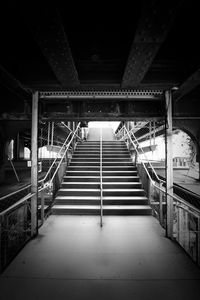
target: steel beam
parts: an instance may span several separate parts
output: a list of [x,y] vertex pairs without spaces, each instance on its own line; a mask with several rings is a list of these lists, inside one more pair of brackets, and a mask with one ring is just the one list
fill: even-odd
[[178,101],[179,100],[193,90],[198,86],[200,85],[200,69],[199,69],[195,72],[184,82],[182,84],[173,94],[173,97],[174,101]]
[[38,92],[34,92],[33,94],[32,101],[32,121],[31,142],[31,192],[33,195],[31,199],[31,235],[32,237],[36,236],[38,232],[37,215],[37,211],[38,191]]
[[20,98],[24,100],[28,98],[26,97],[30,97],[31,93],[30,92],[27,88],[23,87],[23,86],[19,80],[18,80],[11,74],[2,66],[0,64],[0,83],[4,86],[9,90],[10,90]]
[[165,95],[166,105],[166,134],[165,138],[166,156],[166,193],[167,213],[166,236],[172,239],[173,237],[173,217],[174,213],[173,202],[173,198],[168,194],[173,195],[173,148],[172,137],[173,133],[172,129],[172,96],[170,91],[166,91]]
[[121,84],[123,88],[132,87],[137,87],[142,81],[149,69],[155,57],[166,38],[167,34],[171,28],[172,22],[179,6],[182,1],[177,0],[173,1],[145,0],[143,3],[141,16],[139,20],[138,26],[131,49],[129,55],[122,80],[122,84]]
[[56,8],[48,1],[48,10],[43,2],[32,2],[31,6],[30,3],[24,4],[23,9],[25,18],[31,30],[36,41],[54,73],[59,83],[64,87],[77,87],[80,83],[78,78],[78,74],[75,66],[68,41],[61,20],[60,16]]
[[47,100],[52,100],[56,99],[65,100],[71,99],[69,100],[92,99],[94,100],[99,99],[108,99],[115,100],[120,99],[124,100],[133,99],[139,99],[152,100],[152,99],[156,100],[156,99],[160,100],[163,94],[162,90],[157,89],[159,90],[99,90],[93,91],[87,90],[83,90],[75,91],[77,90],[61,91],[44,91],[40,92],[40,99]]

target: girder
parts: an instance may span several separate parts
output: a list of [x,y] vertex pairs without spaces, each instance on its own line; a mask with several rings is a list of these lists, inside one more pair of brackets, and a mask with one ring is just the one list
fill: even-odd
[[29,7],[30,3],[23,5],[24,16],[29,27],[33,34],[34,38],[39,46],[43,54],[47,60],[55,75],[58,81],[62,87],[74,87],[79,85],[78,75],[73,59],[71,51],[64,28],[59,14],[56,8],[48,1],[48,11],[45,5],[36,1]]
[[27,97],[30,97],[31,94],[29,90],[23,87],[22,83],[18,80],[11,74],[2,66],[0,64],[0,84],[1,84],[10,90],[15,94],[19,96],[19,98],[21,98],[23,99]]
[[176,101],[180,99],[196,88],[196,87],[200,85],[200,69],[199,69],[195,72],[181,84],[179,88],[173,93],[173,99]]
[[162,96],[163,92],[160,90],[113,90],[89,91],[91,90],[87,91],[86,90],[82,91],[71,90],[69,91],[44,91],[40,92],[40,98],[43,99],[47,100],[56,99],[113,99],[127,99],[125,100],[132,99],[146,99],[144,100],[160,99]]
[[122,80],[122,87],[137,87],[142,81],[145,75],[148,71],[155,57],[164,41],[171,26],[173,20],[178,8],[181,1],[178,0],[174,1],[165,1],[147,0],[143,2],[143,6],[141,15],[138,26],[131,49],[129,55],[124,74]]

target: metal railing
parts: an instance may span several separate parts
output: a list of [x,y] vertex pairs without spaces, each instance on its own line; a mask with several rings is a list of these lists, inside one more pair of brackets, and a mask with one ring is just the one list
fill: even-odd
[[[44,210],[45,212],[45,193],[50,194],[52,195],[52,199],[55,194],[56,193],[60,183],[58,185],[56,189],[54,182],[56,175],[60,169],[63,162],[66,157],[67,153],[71,146],[71,149],[73,152],[76,146],[76,139],[78,135],[78,131],[80,127],[80,122],[79,122],[74,132],[70,132],[69,136],[67,137],[60,150],[58,154],[62,153],[62,155],[58,160],[58,155],[57,156],[52,163],[47,173],[43,179],[39,181],[40,186],[38,188],[38,192],[40,193],[41,199],[41,203],[40,207],[41,211],[41,225],[42,225],[44,221],[45,215]],[[61,178],[62,178],[66,169],[67,165],[64,167],[62,171]],[[51,203],[50,205],[50,206],[54,203]],[[54,167],[55,165],[55,169],[53,169]]]
[[103,173],[102,170],[103,169],[102,164],[103,164],[102,161],[103,160],[102,157],[102,128],[100,128],[100,225],[102,228],[103,224],[103,189],[102,174]]
[[[35,195],[30,193],[25,196],[7,208],[0,212],[0,270],[0,274],[5,268],[9,263],[16,255],[19,251],[31,238],[31,198]],[[13,197],[16,193],[12,193]]]
[[[172,201],[173,205],[173,239],[177,241],[198,265],[200,265],[200,209],[178,196],[177,195],[168,193],[164,187],[166,183],[158,177],[151,163],[146,159],[145,160],[148,165],[148,168],[141,158],[140,160],[143,174],[146,173],[146,175],[149,180],[148,189],[148,193],[150,204],[153,210],[155,216],[159,219],[160,223],[163,227],[166,227],[167,211],[167,201]],[[142,152],[144,155],[136,138],[134,136],[134,141],[124,125],[124,131],[126,135],[124,139],[128,138],[130,142],[133,146],[136,153],[139,158]],[[200,196],[199,199],[200,202]]]
[[[24,245],[27,242],[31,239],[31,222],[32,218],[31,213],[31,198],[36,195],[31,192],[31,183],[14,192],[8,194],[0,198],[0,273],[16,255]],[[45,213],[45,198],[50,194],[55,181],[56,174],[58,173],[60,167],[66,156],[67,152],[70,148],[74,150],[76,146],[77,133],[80,127],[80,122],[75,131],[70,133],[64,142],[56,158],[55,158],[43,179],[38,181],[38,197],[40,201],[38,199],[38,221],[41,217],[41,221],[38,226],[42,225],[46,216]],[[49,205],[49,208],[52,204],[52,200]],[[62,153],[61,158],[58,156]]]

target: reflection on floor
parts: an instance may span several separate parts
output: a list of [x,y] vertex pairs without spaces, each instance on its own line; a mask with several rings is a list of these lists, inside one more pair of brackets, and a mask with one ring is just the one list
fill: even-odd
[[179,300],[190,299],[199,297],[200,271],[179,246],[166,238],[162,229],[155,218],[148,216],[136,216],[132,217],[108,216],[104,218],[104,227],[100,229],[98,216],[51,216],[40,230],[39,236],[28,244],[19,254],[2,275],[0,279],[0,291],[2,300],[26,299],[30,300],[47,299],[99,299],[103,300],[112,299],[119,300],[134,299],[138,300],[142,299],[162,299]]

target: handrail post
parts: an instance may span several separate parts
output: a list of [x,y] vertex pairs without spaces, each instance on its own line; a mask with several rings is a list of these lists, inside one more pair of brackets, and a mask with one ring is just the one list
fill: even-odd
[[160,182],[159,185],[160,190],[159,191],[159,214],[160,224],[163,225],[163,205],[162,198],[163,200],[162,194],[163,192],[161,191],[162,187],[162,182]]
[[38,231],[37,216],[37,209],[38,189],[38,107],[39,95],[37,91],[33,93],[32,100],[32,122],[31,143],[31,192],[33,195],[31,198],[31,235],[32,237],[36,235],[37,235]]
[[100,128],[100,225],[102,228],[103,224],[103,191],[102,176],[102,128]]
[[166,123],[165,140],[166,160],[166,193],[167,213],[166,236],[170,238],[173,238],[173,198],[168,194],[173,194],[173,158],[172,131],[172,98],[171,91],[166,91],[165,93],[166,113]]
[[197,262],[199,266],[200,264],[200,217],[198,217],[197,221],[198,219],[197,228]]
[[44,193],[45,195],[45,191],[43,190],[39,193],[41,193],[41,226],[44,222],[44,209],[45,197]]

